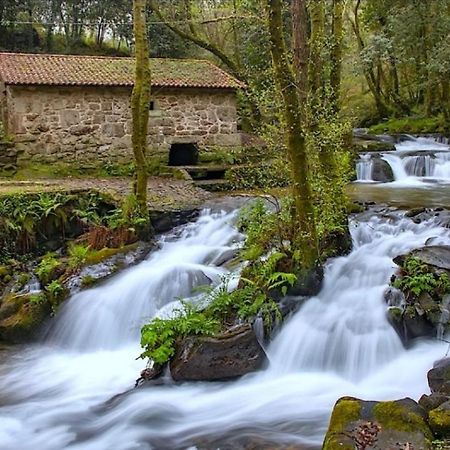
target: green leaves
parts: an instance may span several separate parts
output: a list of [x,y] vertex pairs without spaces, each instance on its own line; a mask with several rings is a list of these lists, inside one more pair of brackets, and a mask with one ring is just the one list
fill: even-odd
[[423,293],[433,294],[434,293],[441,296],[450,293],[450,279],[446,273],[438,274],[434,273],[429,266],[423,263],[418,259],[414,257],[410,257],[405,260],[402,268],[403,270],[402,276],[396,279],[393,284],[394,287],[403,291],[408,291],[418,297]]
[[211,335],[218,331],[219,327],[219,322],[212,318],[208,317],[205,313],[198,311],[191,305],[184,304],[182,309],[175,312],[175,316],[170,319],[164,319],[156,318],[150,323],[142,327],[141,332],[141,345],[145,351],[138,357],[142,359],[149,358],[156,364],[162,365],[168,361],[175,353],[175,345],[176,339],[191,335]]

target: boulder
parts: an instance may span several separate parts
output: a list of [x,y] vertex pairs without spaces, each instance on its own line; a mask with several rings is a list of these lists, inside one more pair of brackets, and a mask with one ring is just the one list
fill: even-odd
[[426,413],[421,406],[411,399],[407,398],[398,401],[384,402],[365,401],[349,397],[344,397],[337,402],[334,408],[323,446],[323,450],[352,450],[359,448],[367,450],[384,449],[401,449],[412,448],[416,450],[422,450],[431,449],[431,443],[433,439],[433,435],[426,421]]
[[394,181],[394,175],[391,166],[384,160],[380,158],[373,158],[372,160],[373,164],[372,169],[372,180],[379,182],[390,182]]
[[423,407],[428,412],[439,407],[441,405],[446,402],[450,399],[449,397],[443,394],[437,393],[431,393],[433,394],[429,395],[424,394],[419,400],[419,405]]
[[446,395],[450,395],[450,358],[444,358],[444,359],[437,361],[427,375],[428,381],[429,386],[432,393],[437,393]]
[[170,370],[172,377],[175,381],[208,381],[232,379],[260,369],[266,361],[266,356],[250,324],[244,324],[231,328],[224,333],[213,337],[195,336],[190,336],[177,343],[175,356],[170,363]]
[[430,411],[428,420],[430,428],[436,436],[441,437],[450,437],[450,401],[447,401],[439,406],[439,407]]
[[394,257],[394,262],[401,266],[408,257],[413,257],[428,265],[430,265],[440,269],[449,270],[450,272],[450,246],[440,245],[433,246],[429,246],[420,248],[413,251],[405,255],[401,255],[395,258]]
[[0,339],[8,342],[17,343],[28,342],[34,339],[38,333],[42,324],[50,316],[50,305],[44,297],[38,294],[28,294],[26,295],[11,295],[3,299],[0,309]]

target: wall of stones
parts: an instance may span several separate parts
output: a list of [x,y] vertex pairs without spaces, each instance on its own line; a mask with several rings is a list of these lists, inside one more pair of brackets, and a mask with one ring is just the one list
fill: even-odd
[[[7,131],[14,136],[21,163],[64,163],[87,168],[108,163],[123,163],[132,160],[131,135],[132,127],[130,105],[131,90],[126,88],[70,87],[20,87],[6,86],[7,106]],[[234,146],[240,144],[237,129],[236,94],[232,91],[197,89],[161,89],[152,93],[155,110],[150,112],[149,135],[149,156],[157,157],[164,163],[168,158],[168,150],[172,143],[197,143],[201,146]]]

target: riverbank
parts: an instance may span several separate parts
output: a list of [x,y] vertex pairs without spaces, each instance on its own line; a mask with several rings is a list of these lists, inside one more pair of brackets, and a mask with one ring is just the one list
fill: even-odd
[[[64,178],[35,179],[24,181],[19,181],[8,179],[0,179],[0,196],[21,193],[31,193],[82,190],[93,190],[111,195],[119,200],[131,193],[132,179],[119,177],[95,178],[84,177],[80,178],[73,178],[68,177]],[[173,178],[149,177],[148,184],[148,202],[150,210],[185,210],[199,207],[206,201],[212,198],[213,194],[197,187],[190,181],[178,180]]]

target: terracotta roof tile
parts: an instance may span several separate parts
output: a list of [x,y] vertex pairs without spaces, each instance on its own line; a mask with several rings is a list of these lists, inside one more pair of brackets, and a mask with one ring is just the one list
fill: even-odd
[[[134,58],[36,54],[0,53],[0,78],[5,84],[14,85],[53,85],[66,86],[70,85],[87,86],[132,86],[134,82]],[[154,58],[150,60],[152,72],[152,85],[158,87],[195,87],[206,88],[235,89],[245,87],[242,83],[213,64],[205,60],[171,59]]]

